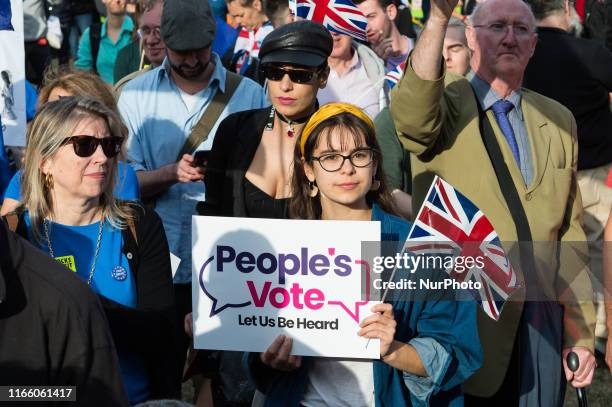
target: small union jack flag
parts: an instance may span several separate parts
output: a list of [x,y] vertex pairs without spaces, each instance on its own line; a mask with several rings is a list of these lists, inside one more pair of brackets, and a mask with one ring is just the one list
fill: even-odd
[[367,20],[363,14],[351,0],[296,0],[297,6],[297,17],[320,23],[329,30],[342,34],[349,35],[363,41],[367,40],[366,32]]
[[12,18],[11,4],[10,0],[0,0],[0,30],[6,30],[13,31],[14,29],[11,22]]
[[418,255],[450,255],[476,258],[481,255],[483,268],[475,267],[458,273],[455,266],[445,271],[458,282],[480,282],[481,287],[478,291],[477,299],[487,315],[497,321],[505,301],[519,285],[516,274],[502,246],[499,238],[492,225],[485,215],[467,198],[442,179],[436,176],[413,225],[405,245],[405,250]]
[[258,58],[259,50],[264,39],[274,28],[269,20],[263,24],[260,28],[253,30],[248,30],[243,27],[241,29],[235,43],[232,59],[236,68],[236,74],[245,75],[247,70],[250,66],[254,58]]
[[406,60],[391,70],[386,73],[385,78],[388,84],[390,89],[392,88],[398,83],[402,76],[405,68],[406,62]]

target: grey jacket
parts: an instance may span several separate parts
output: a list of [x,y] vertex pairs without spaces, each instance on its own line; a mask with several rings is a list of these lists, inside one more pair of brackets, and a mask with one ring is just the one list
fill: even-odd
[[381,110],[388,106],[389,100],[389,89],[385,79],[384,78],[386,73],[384,61],[370,48],[366,45],[353,41],[352,47],[356,49],[359,59],[363,65],[369,80],[375,87],[379,96],[379,105]]
[[47,29],[47,21],[48,15],[55,15],[56,10],[59,10],[63,4],[64,0],[23,0],[24,30],[24,41],[28,42],[32,41],[36,41],[40,38],[46,35]]

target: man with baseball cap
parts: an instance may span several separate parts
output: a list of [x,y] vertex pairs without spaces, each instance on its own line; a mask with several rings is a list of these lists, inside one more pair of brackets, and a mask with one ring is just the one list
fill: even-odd
[[[123,88],[119,101],[119,108],[129,131],[127,147],[129,161],[137,173],[142,199],[153,203],[162,220],[171,253],[181,259],[174,278],[178,328],[183,326],[183,318],[191,309],[191,217],[195,212],[196,202],[205,200],[204,175],[205,170],[202,163],[194,161],[194,152],[202,150],[210,150],[218,124],[229,114],[239,111],[263,107],[268,104],[262,88],[252,80],[231,74],[222,66],[219,56],[211,51],[216,25],[208,2],[199,0],[165,0],[161,22],[161,35],[167,47],[165,60],[162,65],[132,80]],[[187,339],[182,332],[180,356],[184,362]]]

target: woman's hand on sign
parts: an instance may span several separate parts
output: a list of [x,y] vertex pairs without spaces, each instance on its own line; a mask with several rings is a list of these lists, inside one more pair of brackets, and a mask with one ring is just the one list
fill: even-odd
[[301,366],[302,357],[300,356],[290,355],[293,341],[290,337],[283,335],[279,335],[273,342],[265,352],[260,355],[262,363],[274,369],[284,371],[293,371]]
[[189,337],[193,337],[193,318],[192,313],[190,313],[185,316],[184,321],[184,328],[185,332]]
[[361,329],[358,331],[358,335],[367,338],[376,338],[380,339],[380,354],[383,359],[389,352],[390,347],[394,340],[395,333],[397,324],[394,318],[392,306],[391,304],[381,303],[372,307],[371,310],[374,314],[364,319],[360,324]]

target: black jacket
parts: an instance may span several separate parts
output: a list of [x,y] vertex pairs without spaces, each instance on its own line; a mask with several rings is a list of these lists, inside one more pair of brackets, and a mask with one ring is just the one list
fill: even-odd
[[246,172],[250,165],[261,141],[262,135],[270,114],[271,107],[256,109],[239,112],[229,115],[220,123],[215,136],[205,179],[206,189],[206,201],[198,204],[197,210],[200,215],[238,217],[247,217],[243,184]]
[[609,92],[612,92],[612,53],[597,42],[573,37],[561,29],[539,27],[538,32],[538,42],[535,51],[526,68],[523,86],[553,99],[565,105],[574,115],[577,123],[578,141],[578,170],[598,167],[612,162],[612,113],[610,109]]
[[[118,349],[142,354],[148,371],[150,390],[150,399],[167,398],[180,398],[180,378],[171,373],[180,371],[176,366],[177,355],[173,354],[179,328],[175,323],[174,296],[168,245],[161,220],[155,211],[145,209],[142,205],[131,204],[135,215],[136,242],[129,228],[122,231],[124,245],[122,250],[129,262],[131,270],[134,274],[137,290],[137,308],[126,307],[100,295],[99,296],[108,320],[114,341]],[[22,214],[16,231],[23,236],[27,236]]]
[[[106,319],[99,301],[82,280],[26,241],[9,231],[5,223],[0,220],[0,385],[76,386],[77,405],[88,406],[127,406],[128,402],[123,386],[115,349]],[[62,405],[66,403],[45,403],[37,402],[36,405]],[[15,402],[16,407],[27,403]],[[3,402],[2,406],[14,404]]]

